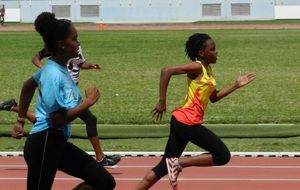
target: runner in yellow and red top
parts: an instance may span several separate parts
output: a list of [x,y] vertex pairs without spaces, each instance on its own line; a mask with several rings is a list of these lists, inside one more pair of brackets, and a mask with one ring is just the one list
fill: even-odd
[[203,122],[204,111],[207,106],[210,95],[216,90],[216,81],[214,77],[210,66],[208,64],[207,68],[199,61],[197,59],[196,63],[198,63],[202,68],[203,75],[201,79],[202,80],[197,81],[188,77],[187,79],[188,81],[188,87],[186,95],[183,106],[173,111],[172,115],[176,118],[176,120],[188,125],[202,124]]
[[[228,149],[221,139],[203,125],[203,118],[208,101],[214,102],[218,101],[237,89],[246,85],[256,78],[256,74],[252,73],[247,75],[239,75],[236,81],[230,86],[219,91],[216,88],[216,81],[212,72],[210,65],[216,63],[217,59],[217,52],[215,42],[206,34],[197,33],[189,37],[186,43],[186,54],[191,59],[191,63],[175,66],[167,67],[162,70],[160,80],[160,99],[152,111],[153,117],[157,120],[161,120],[163,113],[166,109],[166,101],[167,89],[171,76],[183,74],[187,74],[187,90],[183,105],[173,111],[172,113],[170,133],[163,157],[159,164],[150,170],[136,188],[136,190],[143,190],[148,189],[156,183],[159,179],[168,174],[170,183],[174,189],[178,189],[177,182],[177,178],[183,167],[198,166],[214,166],[223,165],[229,162],[231,156]],[[180,157],[188,142],[192,142],[194,144],[207,151],[207,153],[201,155],[189,157]]]

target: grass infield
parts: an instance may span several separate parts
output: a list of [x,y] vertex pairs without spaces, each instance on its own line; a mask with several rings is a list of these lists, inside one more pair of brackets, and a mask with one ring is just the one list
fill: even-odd
[[[218,89],[223,88],[234,82],[240,70],[244,73],[257,72],[257,80],[232,94],[221,101],[208,106],[205,117],[205,123],[299,123],[300,108],[300,95],[298,53],[300,34],[300,30],[293,29],[275,30],[216,30],[194,31],[189,30],[177,31],[80,31],[79,36],[86,59],[92,63],[98,63],[102,65],[102,71],[82,70],[79,88],[84,95],[84,89],[90,86],[95,86],[101,90],[101,100],[91,108],[101,124],[153,124],[150,113],[158,99],[158,87],[161,68],[166,66],[187,63],[188,61],[184,53],[184,44],[188,36],[196,32],[205,32],[209,34],[215,39],[219,55],[217,64],[212,66],[216,76]],[[2,89],[0,93],[0,101],[12,98],[18,99],[23,82],[30,77],[37,69],[31,62],[32,56],[41,49],[43,45],[40,37],[34,32],[2,32],[0,34],[0,42],[4,48],[0,52],[1,61],[0,68],[1,76],[0,85]],[[186,85],[186,76],[176,76],[171,79],[168,91],[167,110],[162,122],[167,123],[170,117],[170,111],[179,106],[183,98]],[[12,123],[17,115],[1,111],[0,116],[0,123]],[[33,99],[30,109],[34,111],[35,99]]]
[[[212,36],[216,42],[219,55],[217,64],[212,66],[216,76],[218,89],[225,87],[235,81],[239,72],[248,73],[253,71],[257,73],[257,79],[247,87],[241,89],[217,103],[209,105],[205,117],[205,123],[229,144],[233,151],[283,151],[299,151],[299,129],[300,101],[300,85],[298,56],[300,33],[299,29],[253,30],[244,29],[242,30],[204,30],[148,31],[80,31],[79,36],[86,59],[92,63],[98,63],[102,65],[102,71],[82,71],[79,87],[83,95],[86,87],[95,86],[101,90],[101,100],[90,109],[97,116],[100,126],[99,133],[103,139],[105,150],[114,151],[143,151],[150,150],[159,151],[163,149],[168,131],[168,127],[164,126],[155,127],[151,126],[143,126],[143,124],[154,124],[150,114],[158,99],[158,88],[160,69],[166,66],[187,63],[188,61],[184,53],[184,44],[188,36],[196,32],[205,32]],[[12,98],[18,99],[23,82],[30,77],[37,69],[31,62],[31,57],[42,48],[43,42],[36,32],[12,32],[0,31],[1,57],[0,71],[1,81],[0,101]],[[186,76],[176,76],[171,79],[168,91],[167,110],[162,122],[167,124],[170,117],[170,111],[180,105],[184,95],[186,83]],[[9,136],[9,130],[16,117],[14,113],[0,111],[0,118],[1,150],[22,150],[23,140],[19,141],[12,140]],[[260,125],[254,126],[212,126],[216,123],[231,123],[235,124],[248,123],[286,123],[297,125],[277,126]],[[84,127],[75,126],[73,136],[84,137],[86,133]],[[86,139],[71,139],[87,150],[91,150],[89,143]],[[137,124],[125,126],[104,126],[107,124]],[[34,110],[36,95],[29,109]],[[74,124],[82,124],[77,119]],[[192,145],[188,150],[194,149]],[[27,125],[26,130],[31,127]]]

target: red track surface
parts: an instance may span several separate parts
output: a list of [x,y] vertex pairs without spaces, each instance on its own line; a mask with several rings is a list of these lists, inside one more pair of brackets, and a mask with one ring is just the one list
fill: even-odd
[[[221,167],[197,167],[185,168],[179,177],[178,181],[179,185],[179,189],[184,190],[300,190],[300,158],[277,158],[265,157],[257,158],[233,157],[231,161],[228,165]],[[132,190],[138,183],[150,168],[160,161],[160,157],[127,157],[122,159],[116,168],[112,169],[108,169],[116,179],[117,185],[116,190]],[[27,169],[23,157],[0,157],[0,189],[11,190],[21,190],[26,189],[26,177]],[[72,189],[76,184],[80,183],[80,179],[74,178],[59,171],[58,170],[53,187],[54,190],[65,190]],[[157,190],[166,190],[171,189],[166,176],[150,189]]]

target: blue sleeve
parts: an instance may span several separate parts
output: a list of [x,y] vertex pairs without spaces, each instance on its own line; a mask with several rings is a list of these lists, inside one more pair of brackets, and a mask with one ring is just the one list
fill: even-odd
[[59,66],[51,63],[49,64],[47,63],[40,71],[36,72],[33,78],[38,84],[39,96],[42,103],[47,113],[51,113],[61,109],[69,110],[77,106],[81,102],[81,98],[80,93],[77,87],[71,78],[67,70],[67,69],[62,70]]

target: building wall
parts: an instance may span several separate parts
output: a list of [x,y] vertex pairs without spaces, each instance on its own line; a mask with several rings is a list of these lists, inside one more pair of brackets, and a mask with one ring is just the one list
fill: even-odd
[[7,12],[7,21],[14,16],[12,10],[19,9],[20,14],[15,16],[20,18],[10,19],[14,21],[18,20],[22,22],[33,22],[37,15],[44,11],[51,11],[55,13],[57,17],[70,19],[76,22],[85,22],[89,21],[94,22],[119,23],[124,23],[171,22],[187,22],[198,21],[221,20],[268,20],[278,18],[277,13],[283,18],[285,17],[284,11],[292,10],[288,7],[296,7],[296,13],[300,4],[300,0],[0,0],[0,4],[5,4]]

